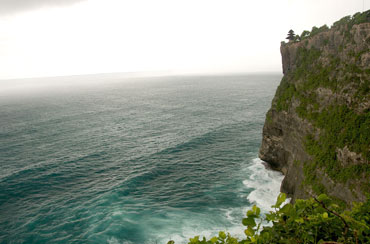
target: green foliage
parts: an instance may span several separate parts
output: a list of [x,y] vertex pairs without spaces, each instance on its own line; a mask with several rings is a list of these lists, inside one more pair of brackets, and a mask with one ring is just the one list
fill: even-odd
[[327,25],[324,25],[318,28],[316,26],[312,27],[312,29],[310,33],[310,37],[312,37],[322,32],[329,30],[329,29]]
[[290,83],[285,79],[283,78],[278,88],[277,87],[277,92],[276,92],[278,99],[276,102],[276,108],[278,111],[287,110],[291,101],[292,98],[296,91],[294,84]]
[[303,40],[309,37],[310,35],[310,31],[306,30],[304,30],[300,36],[301,38],[301,40]]
[[[313,156],[313,161],[304,165],[305,183],[316,187],[318,181],[315,177],[315,170],[319,168],[323,169],[326,174],[337,181],[345,183],[350,179],[359,177],[370,178],[370,165],[366,163],[359,164],[353,163],[346,165],[338,164],[337,153],[337,149],[348,147],[350,151],[356,152],[360,154],[369,162],[370,158],[369,144],[370,138],[370,111],[359,114],[344,105],[338,105],[336,106],[330,106],[319,113],[313,113],[306,115],[321,131],[319,138],[316,140],[312,135],[306,136],[305,146],[308,153]],[[370,192],[370,182],[364,182],[362,187],[365,192]],[[326,192],[321,189],[313,188],[317,192]],[[315,114],[315,119],[313,119],[312,114]]]
[[[351,16],[346,16],[341,19],[340,20],[333,23],[332,28],[342,28],[342,30],[346,37],[350,37],[349,29],[354,25],[363,23],[368,22],[370,22],[370,10],[361,13],[359,12]],[[322,32],[329,30],[329,27],[326,25],[324,25],[320,27],[313,26],[311,31],[304,30],[300,36],[299,35],[293,36],[289,36],[286,39],[297,41],[305,40],[306,39],[310,37],[312,37]]]
[[345,25],[349,23],[350,23],[351,19],[351,16],[349,15],[347,16],[346,16],[337,21],[333,23],[333,27],[336,27]]
[[320,141],[336,142],[333,146],[340,148],[342,148],[347,145],[351,151],[357,152],[361,154],[369,161],[370,159],[369,145],[370,139],[370,109],[366,112],[359,114],[345,105],[338,105],[336,106],[330,106],[319,113],[314,123],[320,128],[324,129],[325,132]]
[[[246,239],[239,240],[226,233],[221,231],[218,236],[213,237],[208,240],[205,238],[200,239],[199,236],[191,238],[189,244],[245,244],[254,243],[258,244],[277,243],[300,243],[304,244],[323,243],[344,243],[348,244],[357,243],[370,243],[370,196],[365,203],[354,203],[351,211],[346,210],[335,203],[326,195],[322,194],[315,198],[311,198],[307,200],[296,200],[295,204],[288,203],[283,205],[286,199],[286,195],[282,192],[278,198],[276,204],[272,206],[275,210],[263,216],[257,206],[253,206],[247,213],[247,218],[243,218],[243,224],[246,228],[245,231]],[[261,226],[266,222],[270,223],[270,226]],[[173,242],[168,242],[168,244],[173,244]]]
[[[225,232],[221,231],[220,231],[218,235],[218,236],[213,237],[209,240],[206,240],[206,238],[204,236],[201,240],[199,236],[196,236],[193,238],[188,239],[190,240],[188,244],[235,244],[246,243],[244,242],[239,242],[237,238],[232,237],[229,233],[226,234]],[[174,244],[174,242],[173,241],[170,241],[166,244]]]
[[356,13],[352,16],[346,16],[340,19],[340,20],[333,23],[333,27],[337,27],[336,28],[344,26],[344,27],[351,28],[353,25],[358,24],[364,23],[366,22],[370,22],[370,10],[367,10],[367,11],[360,13],[361,12]]

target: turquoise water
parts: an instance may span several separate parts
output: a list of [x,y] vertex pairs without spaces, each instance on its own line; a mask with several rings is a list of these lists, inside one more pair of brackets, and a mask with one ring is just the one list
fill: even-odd
[[255,201],[266,210],[278,193],[281,177],[278,173],[266,170],[257,158],[265,115],[281,77],[280,73],[251,75],[162,77],[150,78],[130,78],[112,81],[108,79],[90,86],[85,84],[78,86],[66,85],[38,91],[16,90],[9,93],[0,93],[0,243],[165,243],[171,239],[182,244],[196,234],[209,236],[223,229],[242,236],[243,228],[240,223],[246,209]]

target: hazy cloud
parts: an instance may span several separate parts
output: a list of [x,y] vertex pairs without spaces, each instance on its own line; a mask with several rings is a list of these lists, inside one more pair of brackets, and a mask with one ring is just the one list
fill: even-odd
[[150,71],[172,71],[176,73],[212,73],[281,71],[280,43],[290,28],[299,33],[314,26],[330,25],[335,21],[343,17],[368,8],[362,0],[268,0],[262,1],[240,0],[188,0],[184,1],[164,0],[53,0],[0,0],[0,10],[10,15],[0,16],[0,83],[5,79],[29,77],[39,77],[102,73]]
[[20,12],[25,11],[32,10],[44,7],[50,7],[54,6],[55,7],[68,5],[84,1],[86,0],[0,0],[0,15],[14,14]]

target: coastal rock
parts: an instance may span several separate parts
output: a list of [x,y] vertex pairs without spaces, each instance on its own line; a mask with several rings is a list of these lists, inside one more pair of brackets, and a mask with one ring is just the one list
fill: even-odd
[[[325,193],[350,205],[352,201],[365,201],[365,195],[369,190],[369,141],[364,140],[370,130],[364,125],[370,125],[370,83],[370,22],[363,23],[338,25],[300,41],[281,44],[282,65],[284,76],[273,100],[271,108],[266,115],[259,157],[270,165],[273,169],[281,171],[285,176],[281,186],[281,191],[287,193],[293,200]],[[349,121],[352,113],[355,121],[358,117],[360,122],[346,125],[338,130],[338,140],[331,134],[331,128],[327,127],[324,120],[328,118],[328,125],[333,122],[329,119],[337,113]],[[322,145],[323,150],[332,156],[327,159],[325,154],[319,151],[320,146],[314,147],[308,144],[309,139],[317,145]],[[356,134],[356,129],[361,130],[360,138],[352,137],[348,131],[352,130]]]

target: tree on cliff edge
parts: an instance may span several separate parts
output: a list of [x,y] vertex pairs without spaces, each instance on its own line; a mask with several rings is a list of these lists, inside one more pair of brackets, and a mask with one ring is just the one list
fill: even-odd
[[289,30],[288,35],[286,39],[290,40],[288,41],[293,41],[295,39],[295,35],[293,30],[291,30],[293,29]]

